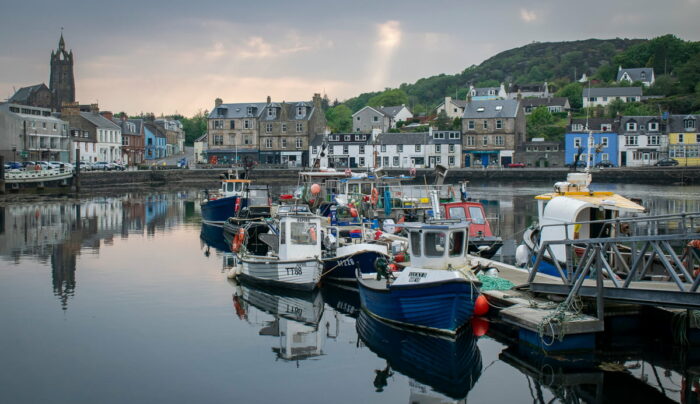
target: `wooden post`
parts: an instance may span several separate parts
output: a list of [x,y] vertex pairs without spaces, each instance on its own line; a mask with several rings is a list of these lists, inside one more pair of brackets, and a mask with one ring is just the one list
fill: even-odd
[[80,152],[80,148],[76,148],[75,151],[75,169],[73,181],[76,193],[80,193],[80,175],[81,167]]
[[5,194],[5,177],[4,160],[4,156],[0,155],[0,194]]

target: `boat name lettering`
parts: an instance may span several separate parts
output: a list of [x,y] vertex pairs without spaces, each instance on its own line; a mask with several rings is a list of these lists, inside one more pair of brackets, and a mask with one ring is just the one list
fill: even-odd
[[354,259],[351,257],[338,261],[337,266],[354,266],[355,264]]
[[303,309],[302,309],[299,307],[294,306],[286,305],[286,313],[290,314],[294,314],[300,316],[303,314]]
[[422,279],[427,277],[427,273],[419,272],[409,272],[408,277],[409,275],[409,279],[408,282],[411,282],[416,283],[421,281]]
[[303,218],[297,218],[296,221],[299,222],[310,222],[310,218],[305,218],[301,217]]
[[287,276],[288,275],[302,275],[302,266],[299,264],[295,265],[297,266],[291,267],[287,267],[285,268]]

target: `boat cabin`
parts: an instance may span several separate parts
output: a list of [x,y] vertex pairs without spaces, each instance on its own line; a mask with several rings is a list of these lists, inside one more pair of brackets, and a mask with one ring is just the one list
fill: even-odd
[[[540,234],[539,238],[540,242],[547,241],[571,240],[597,238],[606,238],[616,236],[613,221],[626,214],[643,213],[646,209],[635,202],[613,192],[593,191],[587,188],[590,183],[590,173],[570,173],[566,182],[556,182],[554,192],[537,196]],[[556,244],[551,246],[557,259],[564,262],[566,258],[565,246],[560,244]]]
[[442,269],[459,268],[464,266],[468,248],[468,232],[469,222],[453,219],[441,219],[439,220],[432,220],[426,223],[405,223],[400,225],[408,231],[410,262],[412,268]]
[[284,260],[305,259],[311,257],[316,257],[321,258],[321,217],[311,214],[293,213],[288,215],[282,214],[280,218],[278,231],[279,245],[279,256],[280,260]]
[[479,202],[467,201],[465,202],[454,202],[442,204],[440,208],[443,217],[450,219],[459,219],[470,223],[469,232],[470,237],[493,237],[489,221],[487,220],[483,205]]
[[219,197],[226,197],[237,196],[242,197],[246,191],[247,187],[251,182],[251,180],[235,179],[224,179],[221,183],[221,187],[219,190]]

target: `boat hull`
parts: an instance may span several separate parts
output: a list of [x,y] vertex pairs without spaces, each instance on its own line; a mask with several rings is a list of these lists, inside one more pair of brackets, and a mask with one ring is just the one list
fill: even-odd
[[314,258],[303,260],[285,261],[281,261],[264,257],[241,257],[240,262],[241,269],[239,275],[243,280],[271,286],[310,291],[316,288],[319,282],[321,274],[322,266],[321,262]]
[[324,280],[355,283],[356,281],[356,268],[359,268],[363,275],[377,274],[374,266],[375,260],[381,257],[389,261],[389,255],[377,251],[367,250],[363,250],[357,252],[338,257],[328,258],[323,260],[324,270]]
[[362,308],[372,315],[383,320],[409,327],[451,335],[456,334],[473,316],[474,303],[480,292],[476,283],[465,279],[458,278],[437,282],[421,283],[414,285],[391,285],[382,289],[375,286],[378,282],[362,279],[358,273],[358,286]]
[[201,211],[203,222],[222,224],[230,217],[235,215],[235,208],[236,202],[239,198],[239,196],[232,196],[223,198],[205,201],[201,203]]

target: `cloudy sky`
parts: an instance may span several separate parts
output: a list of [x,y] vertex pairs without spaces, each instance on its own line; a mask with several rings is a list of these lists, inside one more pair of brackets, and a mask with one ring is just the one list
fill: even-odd
[[594,38],[647,38],[670,33],[687,40],[700,40],[700,0],[570,1],[381,1],[293,1],[125,0],[114,2],[75,0],[16,1],[0,0],[0,101],[12,95],[14,88],[44,82],[48,85],[50,50],[55,49],[62,26],[67,47],[74,50],[78,100],[83,103],[99,102],[101,109],[114,111],[194,114],[198,110],[211,109],[216,96],[227,102],[263,101],[268,94],[276,101],[310,99],[313,93],[320,92],[341,100],[368,91],[379,90],[440,73],[454,74],[501,51],[536,41],[542,42]]

